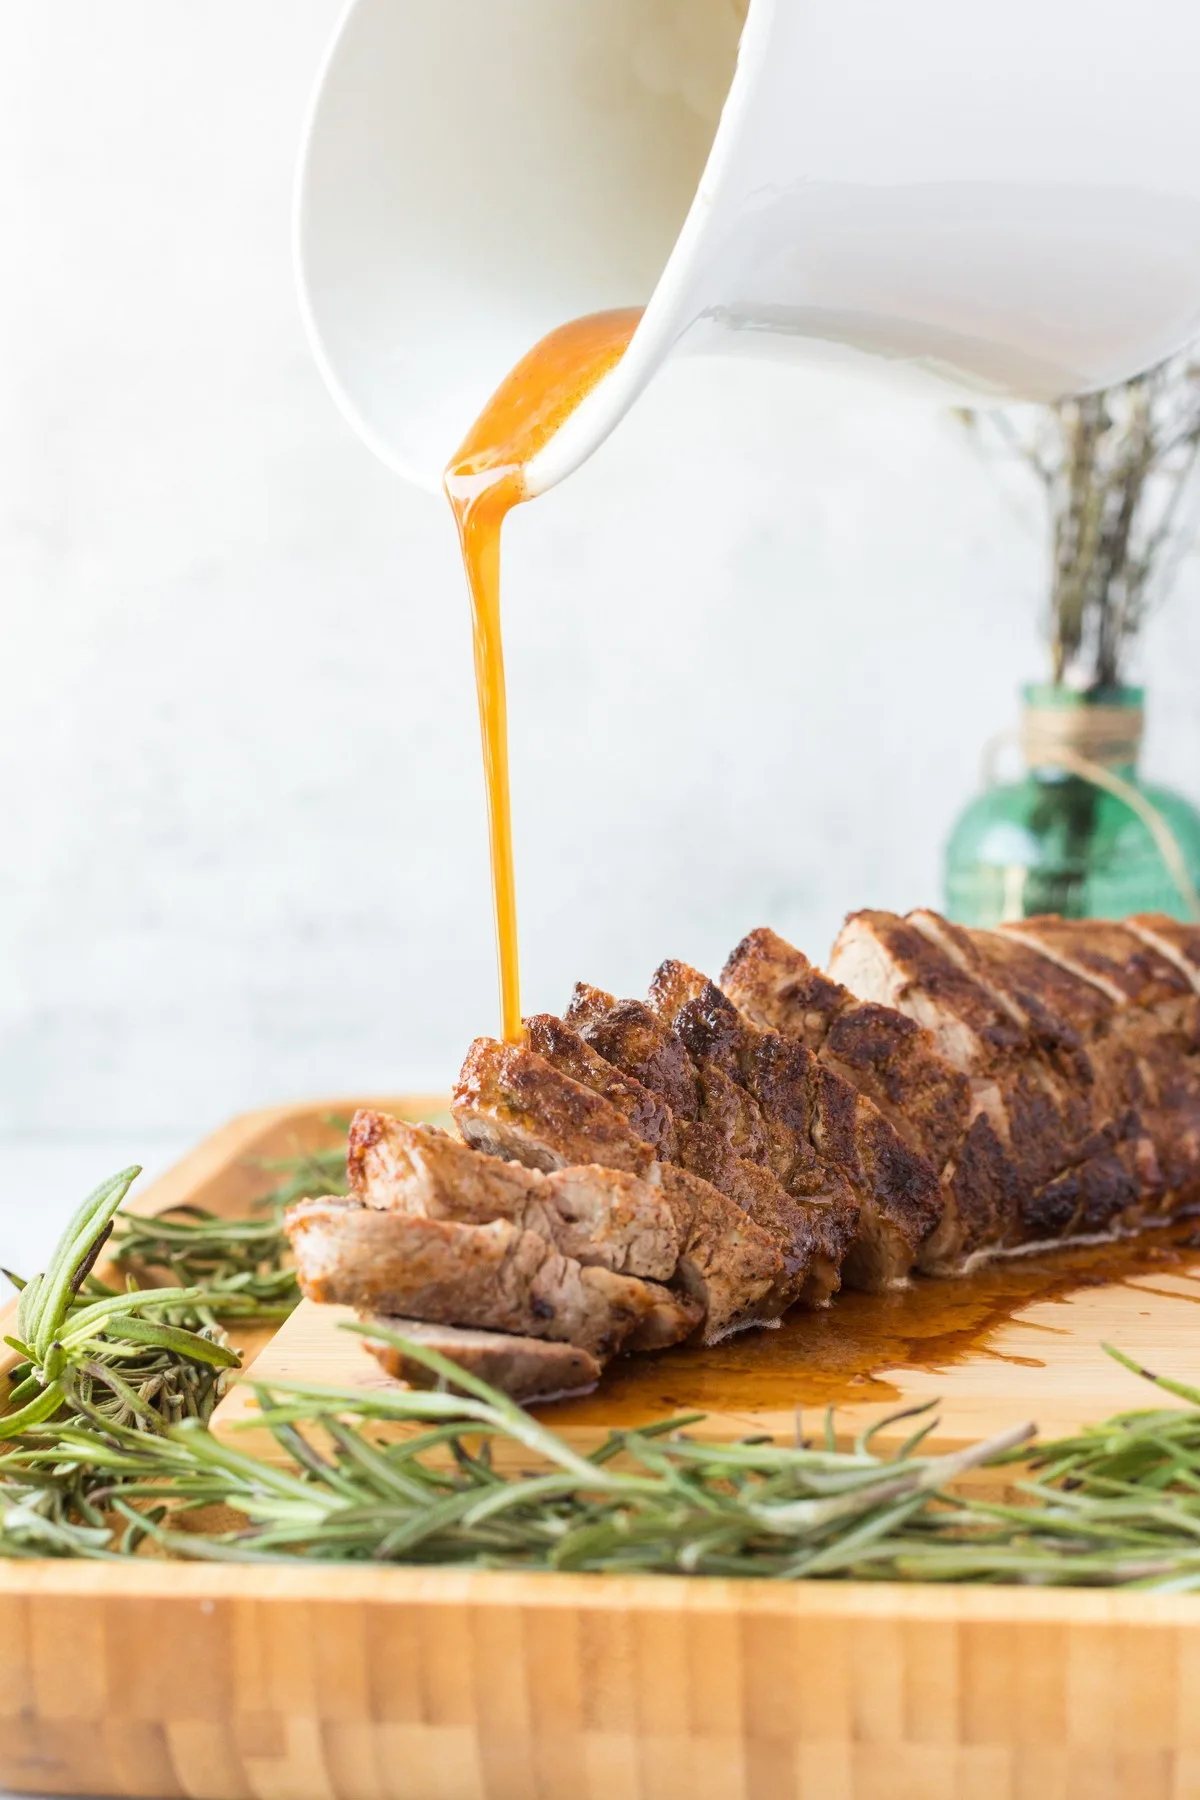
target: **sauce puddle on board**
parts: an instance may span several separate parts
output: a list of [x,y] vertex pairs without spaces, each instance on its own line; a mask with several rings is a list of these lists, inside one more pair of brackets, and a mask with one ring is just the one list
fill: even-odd
[[579,404],[620,361],[641,317],[641,309],[624,309],[585,316],[556,330],[535,346],[512,370],[487,405],[446,469],[445,486],[457,523],[472,607],[475,667],[484,761],[503,1038],[508,1042],[522,1041],[504,666],[500,614],[500,541],[504,519],[512,508],[528,498],[525,469]]
[[[886,1373],[906,1369],[940,1372],[973,1358],[994,1357],[1027,1365],[1035,1358],[1007,1354],[998,1340],[1003,1328],[1033,1305],[1065,1301],[1087,1289],[1125,1285],[1150,1296],[1155,1276],[1195,1280],[1195,1295],[1174,1287],[1170,1298],[1200,1302],[1200,1235],[1194,1216],[1135,1238],[1094,1246],[1056,1249],[992,1263],[953,1279],[915,1278],[908,1288],[875,1295],[843,1289],[827,1311],[793,1311],[778,1330],[749,1331],[711,1348],[678,1345],[668,1356],[636,1355],[613,1360],[592,1397],[558,1403],[544,1415],[559,1429],[577,1426],[633,1427],[678,1409],[720,1413],[759,1413],[815,1406],[890,1403],[900,1394]],[[1036,1329],[1045,1335],[1047,1362],[1055,1358],[1059,1327],[1042,1319]]]

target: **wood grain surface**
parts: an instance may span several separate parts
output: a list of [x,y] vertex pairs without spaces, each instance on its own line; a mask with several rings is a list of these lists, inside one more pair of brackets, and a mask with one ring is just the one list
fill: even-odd
[[[0,1562],[0,1783],[23,1792],[276,1800],[916,1800],[1200,1800],[1200,1597],[806,1583],[788,1587],[694,1579],[472,1574],[437,1570],[181,1565],[139,1560],[117,1564]],[[1194,1366],[1195,1318],[1187,1263],[1171,1276],[1131,1277],[1046,1302],[997,1326],[974,1353],[943,1368],[880,1370],[887,1393],[849,1402],[868,1410],[934,1391],[944,1396],[942,1437],[954,1440],[1031,1413],[1053,1428],[1144,1400],[1145,1391],[1098,1352],[1102,1335],[1184,1373]],[[329,1102],[236,1120],[140,1198],[143,1212],[189,1200],[232,1215],[274,1183],[261,1161],[333,1138],[350,1104]],[[731,1374],[694,1364],[659,1384],[546,1414],[584,1434],[657,1404],[686,1404],[705,1383],[722,1426],[795,1428],[774,1356],[764,1405],[746,1406],[745,1364],[739,1353]],[[376,1380],[367,1356],[335,1332],[333,1311],[305,1310],[261,1357],[256,1371]],[[439,1101],[384,1102],[418,1117]],[[737,1404],[721,1413],[723,1383],[734,1382]],[[226,1401],[226,1426],[246,1404]]]
[[0,1780],[22,1791],[268,1800],[1188,1800],[1200,1794],[1200,1599],[809,1584],[789,1587],[661,1578],[481,1575],[393,1570],[40,1565],[0,1566]]

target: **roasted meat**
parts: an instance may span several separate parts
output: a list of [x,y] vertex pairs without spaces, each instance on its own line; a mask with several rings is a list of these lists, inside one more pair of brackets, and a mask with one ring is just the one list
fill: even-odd
[[748,1020],[762,1028],[801,1040],[828,1067],[876,1105],[901,1137],[940,1174],[963,1136],[970,1109],[970,1081],[939,1053],[931,1034],[895,1007],[858,1000],[848,989],[814,967],[803,954],[769,929],[758,929],[745,937],[728,959],[719,985]]
[[[574,1345],[468,1327],[428,1323],[413,1319],[386,1317],[375,1322],[450,1360],[456,1365],[516,1399],[528,1402],[546,1401],[589,1393],[599,1379],[602,1365],[586,1351]],[[366,1338],[365,1345],[387,1374],[420,1388],[441,1386],[439,1377],[422,1362],[385,1340]],[[363,1320],[371,1325],[373,1316],[366,1314]]]
[[440,1131],[401,1122],[382,1113],[360,1109],[351,1125],[348,1162],[351,1191],[368,1205],[475,1224],[504,1219],[546,1238],[568,1257],[617,1272],[666,1280],[674,1272],[681,1247],[680,1221],[660,1190],[638,1177],[596,1165],[577,1165],[546,1174],[478,1151]]
[[634,1165],[677,1206],[682,1240],[677,1280],[689,1297],[705,1301],[704,1338],[711,1343],[734,1331],[778,1317],[794,1296],[786,1287],[784,1254],[769,1233],[705,1181],[663,1181],[668,1165],[660,1164],[612,1103],[557,1069],[526,1046],[479,1039],[471,1047],[452,1100],[453,1115],[468,1142],[539,1169],[570,1169],[587,1153],[624,1172]]
[[658,1296],[646,1283],[562,1256],[545,1237],[502,1220],[476,1226],[365,1206],[352,1199],[319,1199],[300,1202],[288,1210],[287,1227],[302,1292],[313,1301],[345,1304],[371,1312],[418,1318],[430,1323],[472,1325],[575,1344],[601,1361],[612,1355],[653,1310]]
[[[770,930],[751,932],[728,959],[720,987],[678,960],[660,965],[645,1004],[579,984],[564,1018],[536,1014],[519,1045],[479,1039],[469,1049],[452,1102],[460,1137],[365,1110],[353,1120],[348,1157],[349,1199],[301,1202],[285,1220],[304,1293],[394,1323],[522,1399],[588,1388],[610,1356],[772,1324],[793,1304],[824,1305],[842,1284],[874,1288],[1042,1244],[1110,1236],[1168,1217],[1200,1197],[1200,929],[1152,914],[1117,923],[1028,919],[993,932],[963,929],[925,909],[904,917],[871,910],[848,918],[825,974]],[[425,1382],[423,1366],[375,1342],[385,1369]]]
[[878,912],[851,915],[835,947],[830,972],[856,993],[902,1011],[931,1032],[940,1054],[970,1080],[972,1117],[944,1181],[951,1207],[937,1239],[936,1267],[1046,1239],[1100,1236],[1176,1208],[1200,1186],[1200,1085],[1197,1080],[1196,993],[1180,968],[1132,929],[1106,923],[1032,919],[992,932],[964,930],[926,910],[902,918]]
[[[713,1185],[773,1238],[783,1260],[785,1304],[798,1297],[822,1305],[839,1286],[841,1266],[857,1220],[857,1211],[847,1186],[825,1170],[813,1194],[800,1201],[789,1196],[769,1169],[743,1154],[748,1147],[743,1133],[733,1137],[712,1122],[676,1116],[665,1100],[601,1055],[562,1020],[540,1014],[527,1022],[529,1042],[557,1071],[583,1083],[616,1105],[633,1129],[652,1141],[662,1163],[675,1165]],[[592,1009],[596,1017],[618,1004],[592,988]],[[647,1017],[637,1022],[642,1033],[662,1039],[666,1029]],[[630,1006],[633,1015],[646,1010]]]

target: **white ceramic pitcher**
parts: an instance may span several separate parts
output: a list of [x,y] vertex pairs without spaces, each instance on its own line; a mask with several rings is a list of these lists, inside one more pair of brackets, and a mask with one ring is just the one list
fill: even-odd
[[433,489],[466,429],[507,370],[545,331],[583,312],[646,302],[645,316],[624,359],[531,465],[529,487],[542,492],[580,464],[606,437],[665,357],[677,348],[873,363],[909,387],[1041,400],[1126,378],[1200,334],[1200,8],[1196,0],[751,0],[738,48],[739,0],[352,0],[328,52],[308,121],[297,189],[296,258],[306,323],[326,380],[351,423],[391,468]]

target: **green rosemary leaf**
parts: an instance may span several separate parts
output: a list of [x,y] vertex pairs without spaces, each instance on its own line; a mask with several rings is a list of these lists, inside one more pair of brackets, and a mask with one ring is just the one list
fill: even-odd
[[189,1360],[207,1363],[218,1368],[236,1368],[241,1363],[238,1353],[224,1345],[190,1331],[124,1314],[113,1314],[106,1320],[105,1335],[124,1340],[136,1346],[149,1345],[170,1351]]
[[36,1291],[25,1320],[18,1312],[18,1334],[31,1343],[36,1355],[43,1359],[66,1314],[73,1283],[91,1256],[133,1182],[141,1172],[140,1165],[133,1165],[104,1182],[88,1196],[71,1222],[52,1258],[49,1268],[36,1284]]

